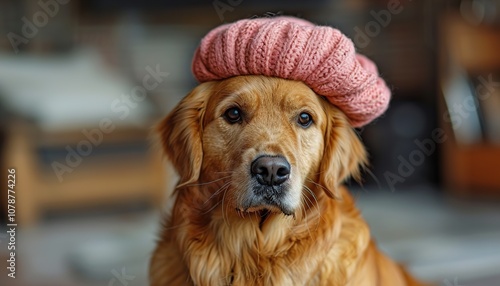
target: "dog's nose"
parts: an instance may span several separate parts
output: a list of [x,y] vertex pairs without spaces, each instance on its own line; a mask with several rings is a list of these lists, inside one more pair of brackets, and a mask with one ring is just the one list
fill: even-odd
[[252,175],[256,177],[257,180],[260,184],[272,186],[279,185],[285,182],[289,178],[290,172],[290,165],[284,157],[280,156],[261,156],[253,161],[251,165],[251,171]]

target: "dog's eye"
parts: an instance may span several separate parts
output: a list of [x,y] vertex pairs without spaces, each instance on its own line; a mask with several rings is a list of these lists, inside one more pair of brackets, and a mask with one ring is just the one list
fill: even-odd
[[305,128],[309,127],[312,123],[313,122],[312,117],[311,115],[305,112],[303,112],[299,114],[298,119],[298,124],[303,127]]
[[232,108],[227,109],[224,114],[224,118],[227,119],[225,120],[232,124],[236,123],[241,122],[242,118],[242,113],[240,109],[236,107],[232,107]]

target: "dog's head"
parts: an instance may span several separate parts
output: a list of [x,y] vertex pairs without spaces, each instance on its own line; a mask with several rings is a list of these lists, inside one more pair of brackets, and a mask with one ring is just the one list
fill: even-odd
[[366,161],[365,150],[344,114],[301,82],[261,76],[240,76],[223,80],[203,83],[186,96],[159,125],[164,150],[180,176],[179,188],[191,185],[201,185],[212,190],[212,197],[219,197],[229,209],[244,212],[267,210],[292,215],[313,196],[317,196],[324,192],[331,197],[337,196],[337,186],[350,175],[358,176],[358,167]]

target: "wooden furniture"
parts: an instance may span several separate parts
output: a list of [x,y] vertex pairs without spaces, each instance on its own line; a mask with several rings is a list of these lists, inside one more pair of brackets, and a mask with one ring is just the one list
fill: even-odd
[[[445,120],[443,115],[448,111],[442,99],[438,116],[442,127],[448,135],[448,139],[442,144],[442,163],[441,168],[445,186],[452,194],[464,197],[485,198],[500,198],[500,144],[491,141],[485,133],[482,139],[475,143],[469,144],[463,144],[456,139],[451,124]],[[467,73],[472,78],[480,76],[486,77],[491,76],[498,80],[496,72],[500,71],[500,38],[499,27],[493,27],[485,25],[473,25],[468,23],[457,13],[450,13],[442,18],[439,39],[441,40],[440,63],[441,82],[449,78],[451,62]],[[485,99],[477,98],[478,104],[491,104]],[[500,92],[495,92],[489,96],[500,96]]]
[[42,132],[30,124],[22,123],[16,123],[8,129],[7,140],[3,155],[8,168],[16,168],[17,219],[19,223],[24,225],[35,223],[46,211],[60,211],[76,209],[82,209],[98,206],[119,206],[120,204],[139,201],[158,206],[162,201],[164,189],[164,170],[160,152],[151,147],[148,130],[130,128],[126,129],[117,129],[108,134],[104,134],[102,143],[94,147],[88,156],[83,156],[78,166],[71,167],[72,171],[64,173],[60,181],[51,164],[56,161],[66,165],[67,146],[74,148],[80,142],[87,139],[81,132]]

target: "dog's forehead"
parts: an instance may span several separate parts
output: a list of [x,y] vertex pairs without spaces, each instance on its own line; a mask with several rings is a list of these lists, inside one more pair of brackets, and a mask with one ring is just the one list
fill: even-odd
[[242,104],[263,104],[269,107],[276,107],[277,104],[285,106],[298,106],[319,104],[320,98],[311,89],[301,82],[276,78],[260,76],[241,76],[220,81],[217,86],[213,97],[211,98],[212,104],[220,105],[224,105],[224,102],[236,102]]

